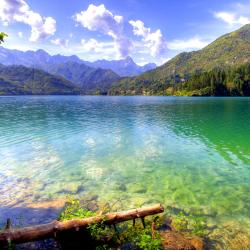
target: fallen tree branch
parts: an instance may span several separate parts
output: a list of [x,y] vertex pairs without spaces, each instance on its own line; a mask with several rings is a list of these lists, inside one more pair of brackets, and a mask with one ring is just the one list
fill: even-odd
[[147,216],[152,215],[163,212],[165,210],[161,204],[157,204],[149,207],[146,207],[119,212],[106,214],[101,216],[96,216],[83,219],[75,219],[67,221],[58,221],[56,220],[46,224],[38,225],[17,229],[13,229],[9,227],[2,231],[0,231],[0,245],[5,245],[9,243],[22,243],[34,241],[47,238],[51,238],[56,237],[56,234],[62,232],[70,230],[74,230],[78,231],[79,229],[86,228],[87,226],[101,222],[106,222],[104,223],[110,225],[138,218],[143,218]]

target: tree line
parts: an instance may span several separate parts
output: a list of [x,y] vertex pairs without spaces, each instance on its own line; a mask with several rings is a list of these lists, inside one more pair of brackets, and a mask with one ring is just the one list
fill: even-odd
[[215,68],[208,72],[201,72],[195,73],[185,80],[180,84],[176,83],[174,85],[174,92],[181,94],[187,93],[189,95],[198,95],[205,96],[203,95],[212,96],[250,96],[250,62],[245,64],[237,67],[231,67],[226,69],[220,68]]
[[209,71],[200,71],[198,70],[194,73],[176,74],[171,76],[170,78],[158,80],[139,80],[135,78],[125,78],[114,84],[110,89],[108,94],[113,95],[166,95],[189,96],[250,96],[250,63],[242,64],[244,65],[225,68],[215,68]]

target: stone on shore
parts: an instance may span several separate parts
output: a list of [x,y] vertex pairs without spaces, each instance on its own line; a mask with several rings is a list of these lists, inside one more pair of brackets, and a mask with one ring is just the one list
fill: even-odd
[[204,249],[204,245],[202,239],[196,236],[188,236],[174,231],[166,230],[168,231],[163,231],[161,232],[161,236],[163,239],[163,249],[166,250],[202,250]]

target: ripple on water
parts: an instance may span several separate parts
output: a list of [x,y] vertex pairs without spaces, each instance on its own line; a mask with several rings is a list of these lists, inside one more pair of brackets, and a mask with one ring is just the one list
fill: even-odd
[[[12,98],[0,98],[0,131],[4,131],[0,136],[0,209],[14,207],[24,208],[38,202],[48,202],[59,199],[63,199],[68,195],[81,198],[98,196],[98,203],[103,204],[112,201],[116,202],[116,208],[128,208],[161,201],[166,207],[173,207],[172,211],[184,211],[189,214],[206,216],[211,224],[217,225],[221,233],[225,223],[241,225],[242,231],[250,227],[250,202],[249,198],[250,188],[250,99],[244,98],[240,99],[202,98],[112,97],[14,97]],[[235,241],[240,241],[242,236],[236,236]]]

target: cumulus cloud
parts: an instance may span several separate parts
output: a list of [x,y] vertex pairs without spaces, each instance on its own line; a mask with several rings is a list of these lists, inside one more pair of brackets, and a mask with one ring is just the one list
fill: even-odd
[[144,23],[140,20],[134,21],[135,20],[130,20],[129,22],[132,26],[134,35],[142,37],[144,42],[145,42],[145,46],[147,46],[150,50],[151,55],[154,56],[154,57],[164,53],[166,50],[166,43],[164,38],[160,29],[158,29],[154,32],[151,32],[151,29],[146,27],[145,27]]
[[185,40],[177,40],[169,41],[168,44],[168,48],[172,50],[192,50],[201,49],[208,45],[210,41],[206,41],[202,40],[201,39],[197,37],[195,37]]
[[100,53],[108,55],[110,54],[111,55],[115,53],[115,43],[113,42],[100,42],[95,39],[92,38],[88,40],[82,39],[81,40],[81,48],[86,52],[91,52]]
[[83,39],[81,40],[81,44],[84,50],[88,52],[92,51],[97,53],[101,51],[102,51],[103,47],[101,43],[100,43],[95,39],[91,39],[87,40]]
[[237,13],[231,12],[226,12],[222,11],[220,12],[215,12],[214,15],[217,19],[220,19],[230,25],[244,25],[250,23],[250,19],[249,18],[245,16],[239,15]]
[[18,32],[18,36],[21,38],[23,38],[23,34],[20,30],[20,32]]
[[86,28],[91,31],[98,31],[104,34],[110,36],[114,40],[115,48],[122,58],[128,55],[132,47],[131,41],[123,35],[123,16],[115,15],[111,12],[102,4],[98,6],[92,5],[91,3],[86,11],[82,11],[74,16],[75,21],[82,25],[85,29]]
[[68,39],[62,39],[58,38],[56,39],[52,39],[51,42],[52,44],[63,47],[64,48],[68,47],[69,41]]
[[0,0],[0,18],[2,21],[4,25],[8,25],[10,23],[14,22],[18,22],[26,24],[30,26],[31,28],[31,35],[29,40],[32,41],[36,41],[47,38],[48,37],[54,34],[56,30],[56,20],[51,17],[43,17],[38,13],[31,10],[28,4],[23,0]]

